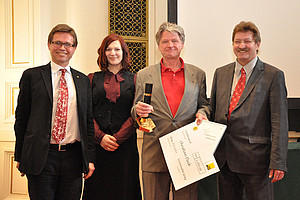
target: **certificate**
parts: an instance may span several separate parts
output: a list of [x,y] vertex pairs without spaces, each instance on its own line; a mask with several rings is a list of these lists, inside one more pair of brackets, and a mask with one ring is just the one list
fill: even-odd
[[191,123],[172,132],[160,138],[159,138],[163,153],[172,179],[176,191],[177,190],[208,176],[218,172],[219,168],[213,155],[226,129],[226,125],[221,124],[204,120],[198,127],[196,122]]

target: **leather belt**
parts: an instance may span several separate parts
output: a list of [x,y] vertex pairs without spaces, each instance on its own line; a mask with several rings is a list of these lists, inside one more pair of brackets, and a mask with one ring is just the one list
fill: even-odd
[[79,147],[80,147],[80,142],[77,141],[77,142],[66,144],[50,144],[50,149],[58,151],[68,151],[74,148]]

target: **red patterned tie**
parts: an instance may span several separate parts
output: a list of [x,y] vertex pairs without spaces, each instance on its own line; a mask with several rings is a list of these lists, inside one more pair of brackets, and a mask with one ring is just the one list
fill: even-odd
[[65,79],[65,75],[66,69],[61,69],[62,73],[60,78],[59,95],[57,104],[57,108],[55,116],[54,127],[53,125],[52,135],[54,139],[58,144],[65,138],[66,132],[67,113],[68,107],[68,91],[67,84]]
[[245,87],[246,79],[246,74],[244,68],[242,68],[241,71],[241,76],[236,86],[233,94],[231,100],[229,108],[228,119],[229,120],[232,110],[233,111],[237,104],[240,98]]

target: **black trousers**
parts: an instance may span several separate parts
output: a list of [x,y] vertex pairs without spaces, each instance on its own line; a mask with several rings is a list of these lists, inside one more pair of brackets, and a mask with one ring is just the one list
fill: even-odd
[[226,163],[225,165],[218,174],[218,190],[219,200],[243,200],[245,196],[247,200],[274,200],[273,185],[268,177],[268,173],[262,174],[261,175],[257,174],[243,174],[232,172]]
[[79,200],[81,196],[82,186],[82,156],[80,143],[79,143],[71,148],[69,148],[65,151],[59,151],[52,149],[49,150],[47,161],[41,173],[37,175],[33,175],[27,174],[29,195],[31,200]]

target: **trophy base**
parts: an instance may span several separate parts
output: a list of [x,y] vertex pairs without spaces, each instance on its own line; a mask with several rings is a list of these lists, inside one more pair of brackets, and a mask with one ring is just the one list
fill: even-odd
[[148,117],[149,118],[144,118],[138,117],[137,120],[136,120],[139,126],[139,128],[138,129],[145,132],[153,132],[153,130],[156,126],[152,120],[152,119]]

